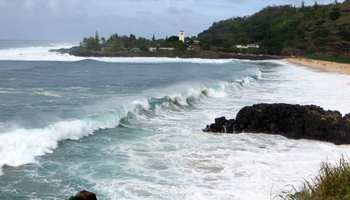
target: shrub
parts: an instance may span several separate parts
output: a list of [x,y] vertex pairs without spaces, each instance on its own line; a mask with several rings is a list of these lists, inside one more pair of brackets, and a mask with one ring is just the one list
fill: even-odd
[[294,46],[295,45],[293,41],[289,40],[288,40],[284,43],[289,46]]
[[325,24],[325,20],[323,19],[319,20],[314,24],[317,26],[319,26],[323,24],[324,22]]
[[327,37],[329,34],[330,30],[326,28],[318,28],[320,29],[316,29],[311,36],[312,39],[315,39],[321,37]]
[[349,30],[345,28],[341,28],[341,29],[338,34],[345,40],[350,41],[350,34]]
[[299,44],[301,45],[297,45],[297,48],[303,50],[307,48],[308,47],[304,44]]
[[308,54],[312,54],[316,52],[314,48],[308,47],[307,52]]
[[82,200],[82,198],[78,196],[72,196],[67,200]]
[[328,40],[327,38],[319,38],[321,39],[317,39],[317,44],[321,46],[325,46],[323,45],[327,44]]
[[337,10],[333,10],[330,14],[330,16],[329,16],[331,20],[335,20],[339,18],[340,16],[340,12]]
[[305,181],[300,191],[294,194],[290,194],[284,197],[281,195],[277,197],[287,200],[331,200],[335,199],[344,200],[350,198],[350,164],[342,158],[338,164],[334,165],[327,163],[322,163],[319,171],[319,175],[314,178],[311,182]]

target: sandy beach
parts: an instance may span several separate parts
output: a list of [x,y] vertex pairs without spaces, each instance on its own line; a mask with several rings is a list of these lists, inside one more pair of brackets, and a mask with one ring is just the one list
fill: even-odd
[[350,75],[350,64],[339,63],[326,61],[322,61],[309,59],[301,58],[288,58],[284,59],[294,64],[309,67],[313,70],[319,70],[323,71],[323,70],[331,72],[337,72],[345,74]]

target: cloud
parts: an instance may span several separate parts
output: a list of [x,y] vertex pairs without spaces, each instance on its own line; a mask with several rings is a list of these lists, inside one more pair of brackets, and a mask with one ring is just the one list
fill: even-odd
[[181,12],[184,13],[189,14],[193,14],[193,12],[191,8],[182,8]]
[[60,0],[49,0],[49,3],[47,4],[47,8],[51,17],[53,17],[55,19],[59,19],[62,15],[61,11],[62,1]]
[[168,13],[173,14],[193,14],[193,12],[191,8],[182,8],[181,10],[175,7],[169,7],[167,11]]
[[167,11],[168,13],[173,14],[181,14],[181,11],[178,9],[174,7],[169,7]]

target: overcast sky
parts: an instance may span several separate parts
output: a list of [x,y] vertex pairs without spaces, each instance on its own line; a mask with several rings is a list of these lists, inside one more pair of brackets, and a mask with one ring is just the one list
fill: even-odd
[[[73,41],[81,41],[83,37],[95,36],[95,31],[98,31],[100,37],[109,38],[110,34],[128,35],[133,34],[139,37],[144,37],[150,40],[154,34],[157,39],[164,38],[167,36],[178,35],[179,30],[184,30],[186,36],[196,36],[202,31],[207,29],[215,22],[233,17],[240,16],[251,15],[267,6],[288,4],[298,6],[300,6],[302,0],[0,0],[0,39],[52,40]],[[328,4],[335,0],[317,0],[317,4]],[[315,0],[304,0],[305,5],[313,5]]]

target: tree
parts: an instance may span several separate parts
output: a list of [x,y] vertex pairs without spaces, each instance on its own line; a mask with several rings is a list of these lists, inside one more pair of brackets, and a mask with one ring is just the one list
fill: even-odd
[[201,44],[201,49],[204,50],[211,50],[211,44],[207,42]]
[[187,45],[181,41],[178,41],[175,45],[175,50],[178,51],[185,51],[187,47]]
[[141,42],[137,45],[138,49],[139,47],[141,51],[148,51],[147,44],[148,43],[142,42]]
[[166,40],[169,44],[171,42],[175,42],[179,41],[179,37],[177,36],[172,36]]
[[95,39],[98,44],[100,42],[97,30],[95,34]]
[[102,37],[101,40],[102,43],[105,43],[106,41],[104,37]]
[[132,41],[132,43],[135,43],[136,41],[137,40],[135,35],[131,34],[130,35],[129,39],[130,37],[130,41]]
[[154,43],[155,39],[155,35],[153,34],[152,40]]

